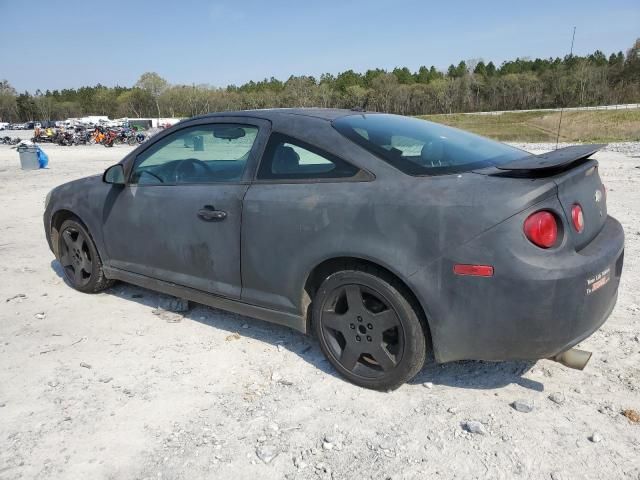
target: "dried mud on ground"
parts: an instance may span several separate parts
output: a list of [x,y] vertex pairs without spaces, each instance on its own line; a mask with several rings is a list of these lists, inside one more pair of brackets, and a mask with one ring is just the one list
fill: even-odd
[[[44,238],[41,216],[46,192],[60,183],[102,171],[129,151],[128,147],[44,147],[51,157],[49,170],[20,171],[15,150],[0,145],[0,457],[0,479],[317,479],[503,478],[508,479],[640,478],[640,428],[632,412],[640,412],[640,168],[640,145],[624,143],[597,154],[608,193],[609,212],[623,223],[627,236],[624,272],[618,304],[606,325],[580,346],[595,353],[585,372],[572,371],[550,361],[493,363],[467,362],[426,366],[414,381],[391,393],[370,392],[344,382],[324,359],[315,340],[281,327],[197,305],[187,312],[169,314],[157,308],[171,299],[124,283],[98,295],[84,295],[68,288]],[[537,152],[551,145],[523,145]]]

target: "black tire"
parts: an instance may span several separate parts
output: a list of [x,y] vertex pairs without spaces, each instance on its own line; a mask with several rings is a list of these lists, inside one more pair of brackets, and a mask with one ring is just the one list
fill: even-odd
[[96,293],[110,287],[115,282],[106,278],[102,266],[102,262],[92,239],[86,228],[78,220],[70,219],[63,222],[60,228],[58,238],[58,259],[63,268],[66,279],[74,289],[86,293]]
[[413,378],[424,366],[427,345],[424,326],[421,317],[402,284],[382,270],[374,268],[351,267],[346,270],[331,274],[322,283],[315,295],[312,306],[312,317],[313,327],[323,352],[333,366],[352,383],[367,388],[386,391],[395,389]]

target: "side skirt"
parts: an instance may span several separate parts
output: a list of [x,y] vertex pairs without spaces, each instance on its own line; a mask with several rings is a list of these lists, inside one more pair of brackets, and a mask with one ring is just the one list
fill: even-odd
[[215,308],[290,327],[302,333],[307,333],[307,322],[302,316],[270,309],[245,303],[187,287],[111,267],[103,266],[104,271],[107,278],[127,282],[145,288],[182,298]]

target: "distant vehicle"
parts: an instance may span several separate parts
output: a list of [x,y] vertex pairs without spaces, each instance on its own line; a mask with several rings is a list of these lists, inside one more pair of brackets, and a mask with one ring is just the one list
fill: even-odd
[[10,124],[7,122],[0,122],[0,130],[3,130],[7,129],[7,128]]
[[148,130],[148,129],[152,128],[152,121],[147,119],[142,120],[138,119],[131,119],[128,121],[129,127],[138,129],[139,130]]
[[275,109],[214,114],[196,117],[163,131],[106,170],[102,178],[94,176],[61,185],[47,195],[44,217],[45,235],[71,286],[86,293],[99,292],[119,280],[316,334],[325,355],[338,372],[357,385],[382,390],[392,389],[411,379],[423,366],[429,347],[438,363],[464,359],[496,360],[553,358],[572,368],[584,368],[591,354],[571,348],[600,328],[615,306],[623,263],[624,235],[620,222],[607,215],[606,194],[595,160],[588,158],[602,145],[573,146],[538,156],[479,136],[431,122],[394,115],[326,109]]

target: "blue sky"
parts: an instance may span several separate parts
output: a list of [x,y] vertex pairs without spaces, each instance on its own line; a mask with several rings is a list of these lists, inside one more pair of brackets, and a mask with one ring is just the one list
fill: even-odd
[[165,2],[140,0],[120,2],[0,0],[0,79],[6,78],[18,90],[52,89],[97,84],[130,86],[144,71],[156,71],[171,83],[224,85],[274,76],[285,80],[290,74],[319,76],[323,72],[335,73],[348,69],[363,71],[369,68],[407,66],[413,70],[424,64],[444,68],[463,59],[480,58],[497,63],[517,57],[537,57],[562,56],[569,52],[572,26],[577,27],[574,53],[581,54],[599,49],[608,54],[629,48],[640,33],[640,4],[639,0],[525,1],[472,1],[366,0],[280,1],[186,0]]

